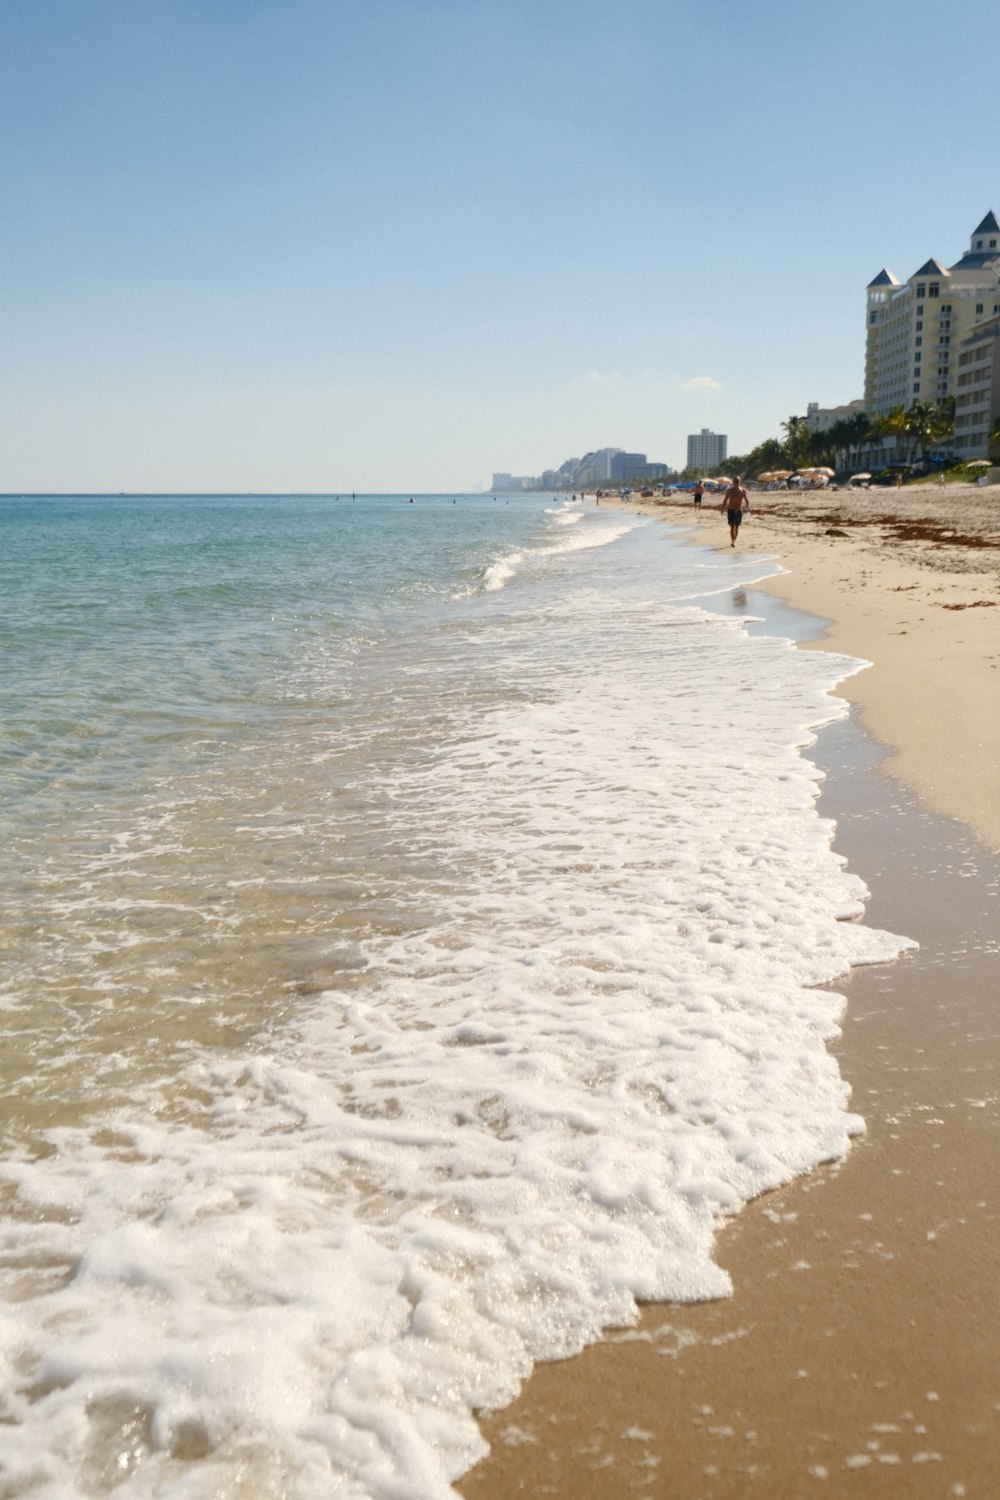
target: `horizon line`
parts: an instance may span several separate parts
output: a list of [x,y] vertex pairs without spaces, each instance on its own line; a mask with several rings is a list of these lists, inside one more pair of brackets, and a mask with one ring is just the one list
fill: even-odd
[[466,488],[457,490],[399,491],[359,489],[350,490],[298,491],[263,490],[256,491],[174,490],[140,491],[26,490],[0,491],[0,499],[35,498],[272,498],[330,497],[337,498],[347,495],[381,496],[400,495],[429,496],[433,495],[466,496],[500,493],[486,489],[478,490]]

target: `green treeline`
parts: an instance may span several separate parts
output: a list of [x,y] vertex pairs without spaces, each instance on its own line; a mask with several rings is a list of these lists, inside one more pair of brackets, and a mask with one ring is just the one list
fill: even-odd
[[[714,469],[686,470],[678,478],[693,478],[699,472],[705,477],[736,473],[749,477],[768,471],[826,465],[839,473],[870,465],[926,459],[931,450],[953,437],[955,405],[953,396],[938,402],[916,402],[908,409],[900,405],[875,418],[862,413],[837,422],[826,430],[812,430],[804,416],[791,416],[781,424],[783,437],[770,437],[744,455],[731,456]],[[1000,446],[1000,422],[992,435]]]

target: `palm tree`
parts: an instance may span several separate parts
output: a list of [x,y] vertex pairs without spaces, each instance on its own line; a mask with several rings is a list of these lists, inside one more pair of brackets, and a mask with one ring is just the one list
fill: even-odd
[[831,450],[830,441],[832,429],[816,430],[810,429],[808,437],[808,457],[811,463],[818,464],[828,462]]
[[823,439],[824,455],[827,461],[837,470],[855,465],[860,455],[859,451],[869,434],[869,420],[866,415],[859,413],[850,418],[837,420],[825,433],[817,435]]
[[936,426],[935,439],[939,444],[954,436],[955,426],[955,395],[950,395],[936,403]]
[[925,402],[914,403],[906,414],[906,431],[919,444],[921,458],[926,460],[929,449],[954,433],[954,397],[948,397],[937,403]]
[[877,448],[879,463],[885,463],[885,438],[891,434],[891,419],[887,412],[865,419],[865,429],[859,436],[857,442],[858,451],[856,457],[860,459],[862,446],[868,446],[867,460],[870,464],[875,462],[874,455]]
[[901,453],[907,451],[905,441],[910,434],[908,413],[902,404],[898,404],[885,414],[883,428],[883,435],[893,437],[899,445]]
[[928,448],[933,444],[937,425],[937,414],[933,403],[923,401],[913,403],[906,414],[906,435],[912,439],[915,445],[919,445],[921,457],[926,459]]
[[768,438],[754,448],[739,461],[731,458],[727,461],[731,467],[731,472],[754,475],[780,467],[784,463],[785,452],[781,443],[775,438]]
[[794,467],[799,467],[802,461],[807,455],[810,434],[810,430],[807,419],[803,416],[793,416],[781,424],[786,436],[785,447],[786,455]]
[[868,416],[864,413],[859,413],[844,422],[845,434],[844,450],[845,464],[849,466],[851,461],[851,451],[853,447],[855,460],[859,457],[862,446],[868,439],[870,424]]

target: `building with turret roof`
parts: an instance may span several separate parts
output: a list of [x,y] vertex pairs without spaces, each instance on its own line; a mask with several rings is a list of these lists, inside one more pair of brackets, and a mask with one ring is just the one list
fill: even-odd
[[991,210],[972,233],[969,250],[949,269],[931,257],[902,284],[888,269],[882,269],[866,288],[865,410],[871,417],[883,414],[900,405],[907,408],[917,402],[935,402],[957,394],[959,347],[979,323],[1000,314],[1000,225]]

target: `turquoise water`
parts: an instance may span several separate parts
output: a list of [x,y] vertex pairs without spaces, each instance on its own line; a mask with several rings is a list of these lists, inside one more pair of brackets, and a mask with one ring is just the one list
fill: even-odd
[[238,737],[296,698],[298,664],[310,641],[352,655],[481,579],[483,572],[505,550],[539,537],[546,524],[541,500],[420,496],[411,507],[405,498],[196,497],[0,499],[0,641],[4,662],[0,699],[0,771],[5,799],[46,798],[52,811],[67,781],[102,792],[206,729],[219,739]]
[[474,1412],[506,1403],[535,1360],[560,1357],[635,1317],[637,1300],[725,1296],[730,1282],[711,1254],[716,1227],[749,1198],[846,1151],[860,1124],[827,1046],[842,1004],[826,985],[853,964],[891,958],[902,942],[863,925],[864,887],[831,851],[831,826],[816,815],[817,772],[801,754],[817,727],[844,712],[831,687],[857,664],[747,627],[745,586],[774,568],[753,556],[679,546],[662,525],[618,511],[543,497],[74,497],[0,500],[0,1014],[0,1492],[11,1500],[391,1500],[448,1500],[452,1482],[483,1450]]

